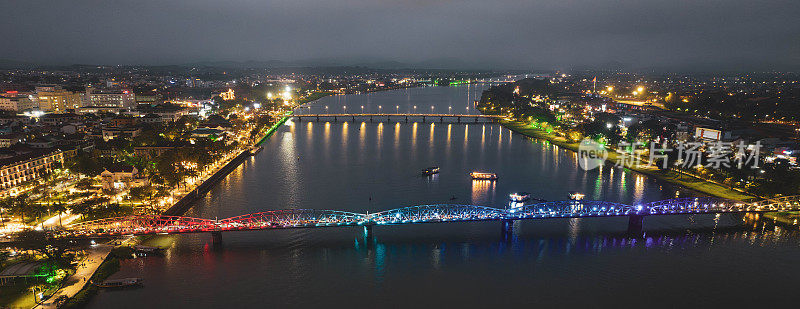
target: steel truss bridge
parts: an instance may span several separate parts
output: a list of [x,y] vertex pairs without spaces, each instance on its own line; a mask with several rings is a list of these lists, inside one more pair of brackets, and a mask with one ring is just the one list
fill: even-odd
[[417,119],[421,118],[423,122],[432,121],[445,122],[445,120],[454,121],[458,123],[467,122],[495,122],[507,117],[496,115],[480,115],[458,114],[432,114],[410,113],[373,113],[343,114],[295,114],[291,116],[299,121],[322,121],[329,121],[333,120],[334,122],[352,120],[350,121],[363,120],[368,120],[371,122],[390,122],[394,121],[398,122],[402,121],[409,122],[409,119]]
[[134,235],[198,233],[211,232],[215,241],[221,240],[221,232],[284,229],[363,226],[367,236],[371,236],[372,226],[432,223],[486,221],[501,221],[504,233],[510,231],[513,221],[559,218],[595,218],[629,216],[629,231],[641,233],[644,216],[694,214],[758,213],[800,210],[800,195],[747,203],[709,197],[670,199],[643,204],[631,205],[601,201],[558,201],[530,204],[504,209],[472,205],[443,204],[423,205],[398,208],[375,213],[359,213],[331,210],[291,209],[275,210],[243,215],[219,220],[173,216],[133,216],[110,218],[79,223],[68,227],[67,234],[74,237],[96,237]]

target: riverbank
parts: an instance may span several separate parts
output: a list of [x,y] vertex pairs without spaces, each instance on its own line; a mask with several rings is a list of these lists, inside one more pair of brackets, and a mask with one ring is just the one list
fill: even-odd
[[269,129],[268,130],[265,134],[255,145],[259,146],[265,141],[281,126],[288,120],[293,113],[293,111],[287,114],[287,115],[283,117]]
[[[101,257],[91,258],[97,264],[95,268],[84,267],[85,271],[81,271],[73,276],[79,279],[84,278],[88,278],[82,285],[80,280],[71,280],[72,283],[68,291],[63,293],[57,293],[49,301],[54,301],[59,295],[65,295],[69,298],[64,307],[67,308],[75,308],[82,307],[98,291],[97,287],[87,283],[89,277],[96,281],[102,281],[115,273],[119,268],[119,258],[107,253],[111,251],[110,248],[106,254]],[[233,158],[218,169],[214,171],[212,175],[205,179],[192,190],[181,197],[171,206],[162,215],[180,216],[190,209],[196,201],[204,195],[248,158],[252,155],[250,148],[245,148]],[[282,125],[290,118],[286,116],[282,118],[266,131],[264,135],[255,145],[259,145],[268,138]],[[137,243],[147,240],[149,237],[144,238],[135,238],[133,241]],[[44,309],[49,306],[43,306]]]
[[[723,185],[705,180],[692,175],[672,170],[663,171],[655,167],[637,166],[639,167],[625,166],[625,168],[646,175],[695,191],[705,194],[717,197],[740,201],[746,201],[759,198],[758,197],[736,190],[734,190]],[[513,131],[528,137],[548,141],[553,144],[577,153],[579,144],[578,142],[570,142],[564,138],[552,134],[542,130],[536,129],[522,122],[512,121],[501,121],[501,125]],[[606,161],[616,165],[621,160],[616,152],[609,152]]]
[[764,217],[786,225],[792,225],[796,226],[800,220],[800,211],[789,211],[785,212],[765,213]]
[[[164,215],[175,216],[179,216],[188,211],[196,200],[203,196],[209,191],[220,181],[223,179],[249,157],[252,155],[249,148],[243,150],[235,157],[228,162],[188,193],[181,198],[163,213]],[[288,120],[293,112],[289,112],[286,116],[283,117],[269,128],[264,135],[254,146],[258,146],[271,136],[279,128]]]
[[97,268],[95,272],[86,280],[87,284],[78,292],[71,297],[61,306],[54,306],[51,308],[81,308],[98,292],[99,288],[91,284],[90,281],[98,282],[102,282],[115,273],[120,269],[120,257],[116,256],[112,253],[107,256]]
[[91,286],[90,279],[101,280],[97,270],[101,268],[102,264],[107,263],[107,258],[114,247],[107,245],[98,245],[89,250],[89,253],[86,258],[82,260],[75,273],[64,281],[61,288],[50,296],[47,300],[33,308],[58,308],[57,300],[61,297],[65,297],[72,299],[88,286]]

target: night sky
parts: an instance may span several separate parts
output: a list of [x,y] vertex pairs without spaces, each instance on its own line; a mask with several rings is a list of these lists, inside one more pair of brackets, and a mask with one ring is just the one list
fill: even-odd
[[622,64],[627,68],[703,68],[735,70],[797,68],[800,63],[800,0],[727,0],[709,1],[633,0],[614,1],[606,0],[412,0],[392,1],[370,0],[93,0],[0,0],[3,16],[0,22],[0,59],[53,64],[181,64],[205,61],[328,61],[346,63],[393,61],[408,63],[452,63],[477,68],[532,68],[543,69],[587,66],[596,67]]

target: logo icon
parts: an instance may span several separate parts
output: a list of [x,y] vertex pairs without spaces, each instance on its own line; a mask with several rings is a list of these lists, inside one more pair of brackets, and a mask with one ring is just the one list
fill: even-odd
[[608,158],[608,154],[604,146],[589,138],[584,138],[580,143],[578,150],[578,160],[579,166],[585,170],[591,170],[596,168],[603,164],[603,162]]

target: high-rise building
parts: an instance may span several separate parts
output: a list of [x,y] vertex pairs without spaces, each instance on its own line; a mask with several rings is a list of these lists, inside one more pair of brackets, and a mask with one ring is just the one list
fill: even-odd
[[65,111],[68,109],[75,109],[81,106],[81,101],[80,94],[63,89],[60,85],[44,85],[36,87],[36,97],[39,107],[42,111],[46,111],[60,113]]
[[0,110],[3,110],[19,112],[35,109],[39,106],[38,105],[33,94],[27,94],[19,93],[15,91],[11,91],[0,95]]
[[88,85],[84,98],[84,106],[104,107],[123,108],[128,109],[136,106],[135,96],[133,92],[127,90],[115,89],[97,90]]

